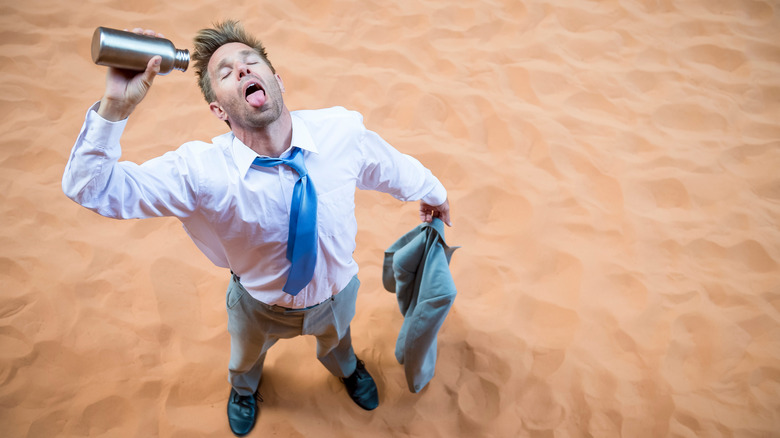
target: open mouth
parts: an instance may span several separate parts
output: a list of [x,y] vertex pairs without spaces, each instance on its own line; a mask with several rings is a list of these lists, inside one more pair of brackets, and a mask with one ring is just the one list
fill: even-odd
[[257,92],[261,92],[264,90],[256,83],[252,83],[246,88],[245,93],[245,98],[246,98],[253,94]]
[[266,94],[264,90],[260,84],[256,82],[249,82],[245,87],[244,91],[245,99],[250,105],[254,107],[259,108],[265,103],[266,99]]

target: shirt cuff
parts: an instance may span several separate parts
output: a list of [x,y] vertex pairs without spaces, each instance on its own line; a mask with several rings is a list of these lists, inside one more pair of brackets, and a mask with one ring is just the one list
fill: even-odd
[[434,206],[438,206],[444,203],[447,199],[447,192],[443,185],[441,184],[435,176],[429,174],[429,178],[435,180],[434,188],[427,194],[422,198],[422,201],[429,205]]
[[88,110],[85,121],[85,140],[94,145],[109,145],[118,144],[127,122],[127,118],[116,122],[107,120],[99,115],[97,111],[101,103],[98,101]]

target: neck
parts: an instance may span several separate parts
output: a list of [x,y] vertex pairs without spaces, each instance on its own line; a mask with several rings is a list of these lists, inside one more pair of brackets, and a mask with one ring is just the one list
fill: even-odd
[[233,126],[232,131],[237,138],[260,156],[279,157],[284,151],[288,149],[291,143],[292,133],[292,122],[289,110],[284,106],[282,112],[282,114],[274,121],[262,128],[257,128]]

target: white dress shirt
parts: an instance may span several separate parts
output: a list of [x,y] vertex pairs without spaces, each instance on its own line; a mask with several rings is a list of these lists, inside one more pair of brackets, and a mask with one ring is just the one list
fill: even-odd
[[[68,197],[103,216],[122,219],[173,216],[179,218],[195,244],[215,265],[231,269],[254,299],[290,308],[303,308],[320,303],[342,290],[359,270],[353,258],[357,225],[354,213],[354,194],[356,188],[386,192],[403,201],[422,200],[431,205],[439,205],[446,200],[446,191],[439,181],[417,160],[396,150],[375,133],[365,128],[360,114],[340,107],[292,112],[292,146],[304,150],[305,163],[318,195],[318,258],[312,281],[295,297],[281,291],[291,266],[286,257],[291,197],[297,173],[285,165],[268,168],[253,166],[252,162],[257,155],[230,132],[214,138],[211,143],[196,141],[186,143],[175,150],[141,164],[117,161],[122,153],[119,141],[127,120],[111,123],[96,114],[98,103],[89,110],[63,176],[62,188]],[[289,157],[290,148],[281,157]]]

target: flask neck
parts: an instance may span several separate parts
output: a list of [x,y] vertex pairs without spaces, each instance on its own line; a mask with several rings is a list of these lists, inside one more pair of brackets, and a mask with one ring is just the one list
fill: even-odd
[[189,51],[186,49],[181,50],[179,49],[175,49],[175,54],[174,59],[173,68],[184,72],[188,67],[189,62],[190,58]]

